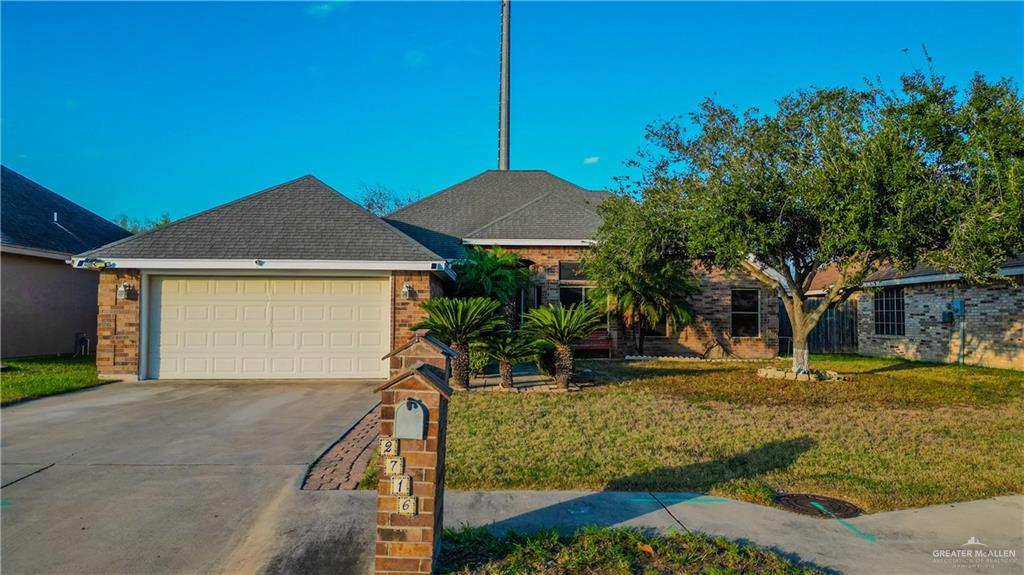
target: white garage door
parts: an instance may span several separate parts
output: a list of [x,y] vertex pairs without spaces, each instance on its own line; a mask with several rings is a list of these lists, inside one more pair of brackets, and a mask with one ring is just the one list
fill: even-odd
[[387,364],[381,358],[388,353],[390,345],[390,301],[389,278],[255,278],[162,276],[152,278],[148,287],[148,348],[146,369],[149,377],[190,379],[221,378],[381,378],[388,376]]

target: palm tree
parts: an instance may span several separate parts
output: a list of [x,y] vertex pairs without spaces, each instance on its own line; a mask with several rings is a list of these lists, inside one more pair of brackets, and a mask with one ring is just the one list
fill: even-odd
[[457,354],[453,360],[452,377],[456,386],[467,390],[469,382],[469,347],[472,342],[482,340],[504,328],[504,322],[499,314],[500,302],[491,299],[478,297],[466,299],[434,298],[421,304],[421,308],[426,311],[427,317],[411,329],[429,329],[434,336],[447,343]]
[[482,342],[477,349],[481,351],[490,359],[499,363],[500,383],[501,388],[511,388],[513,384],[512,370],[514,365],[531,359],[537,352],[535,341],[520,334],[506,333]]
[[647,285],[640,288],[618,285],[615,290],[596,289],[592,291],[593,297],[606,299],[609,308],[620,313],[625,327],[630,328],[634,337],[636,349],[639,355],[644,355],[645,327],[658,325],[669,320],[676,329],[692,323],[692,316],[687,305],[687,298],[693,290],[692,284],[677,282],[673,284]]
[[583,303],[566,307],[550,305],[529,310],[525,316],[526,322],[524,330],[535,338],[555,346],[555,382],[564,389],[568,388],[574,364],[572,344],[590,335],[600,327],[604,320],[603,313],[600,307]]
[[530,272],[521,260],[519,254],[506,250],[499,246],[491,249],[487,249],[473,246],[468,252],[465,258],[455,263],[453,267],[457,277],[457,297],[486,297],[499,300],[504,308],[504,313],[511,323],[515,300],[519,290],[528,286],[530,281]]

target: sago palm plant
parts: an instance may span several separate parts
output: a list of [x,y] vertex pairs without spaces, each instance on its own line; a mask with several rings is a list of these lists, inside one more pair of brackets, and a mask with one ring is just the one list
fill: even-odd
[[499,313],[500,305],[498,301],[486,298],[453,299],[447,298],[436,298],[424,302],[421,306],[427,314],[426,318],[417,324],[412,329],[429,329],[434,336],[447,343],[457,354],[452,363],[452,378],[456,386],[465,389],[469,387],[469,345],[475,341],[481,341],[503,329],[505,324]]
[[529,286],[530,271],[523,263],[518,253],[506,250],[499,246],[491,249],[472,247],[467,253],[465,258],[456,262],[453,266],[457,277],[457,295],[461,297],[485,297],[497,299],[505,305],[514,301],[519,289]]
[[567,307],[549,305],[531,310],[525,315],[526,323],[523,329],[537,340],[545,341],[555,346],[555,382],[564,389],[568,389],[574,365],[573,343],[585,338],[595,332],[604,321],[604,311],[599,307],[585,302]]
[[512,371],[514,365],[532,359],[536,353],[536,342],[531,338],[525,337],[521,334],[511,333],[505,333],[489,339],[479,344],[476,348],[492,360],[499,363],[500,384],[501,388],[511,388],[513,384],[513,376]]

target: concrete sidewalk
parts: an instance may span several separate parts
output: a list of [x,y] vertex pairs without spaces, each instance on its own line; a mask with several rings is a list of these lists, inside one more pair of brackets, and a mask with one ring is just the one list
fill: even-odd
[[[450,527],[487,525],[498,531],[513,530],[523,532],[555,526],[568,533],[583,525],[615,525],[654,529],[662,532],[689,530],[724,536],[773,550],[793,560],[826,571],[855,574],[1020,573],[1024,570],[1024,496],[1011,496],[957,504],[870,515],[849,520],[849,528],[834,520],[815,519],[771,508],[717,497],[685,493],[601,492],[447,492],[445,524]],[[223,566],[224,572],[370,572],[372,565],[374,501],[373,492],[301,492],[294,490],[282,494],[273,514],[264,515]],[[965,549],[1014,550],[1015,559],[985,562],[934,558],[935,551]],[[988,546],[962,547],[972,538]]]

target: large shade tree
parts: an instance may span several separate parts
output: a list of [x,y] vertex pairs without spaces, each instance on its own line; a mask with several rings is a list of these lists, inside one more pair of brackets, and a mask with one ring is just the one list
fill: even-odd
[[[901,92],[893,93],[874,88],[802,90],[778,100],[775,112],[764,114],[754,110],[739,114],[708,99],[690,118],[690,129],[678,119],[649,127],[648,138],[651,145],[636,162],[643,175],[631,182],[639,189],[674,190],[673,212],[687,235],[690,257],[704,266],[744,270],[779,291],[793,327],[793,370],[808,370],[807,336],[829,306],[846,300],[861,287],[865,277],[885,264],[906,270],[922,262],[965,274],[969,281],[992,279],[1001,261],[1024,248],[1024,201],[1021,196],[1024,166],[1024,109],[1016,86],[1009,81],[989,82],[978,76],[962,94],[937,77],[918,74],[904,78]],[[807,294],[818,272],[833,266],[839,275],[818,302],[810,301]]]
[[608,199],[599,206],[602,223],[597,232],[594,245],[583,261],[583,270],[586,276],[598,286],[591,296],[593,304],[605,303],[621,316],[627,328],[631,328],[637,353],[644,355],[645,328],[669,320],[677,328],[691,322],[688,299],[698,284],[688,251],[686,230],[681,227],[675,215],[680,197],[671,189],[652,188],[644,189],[640,198],[627,195],[617,195]]

